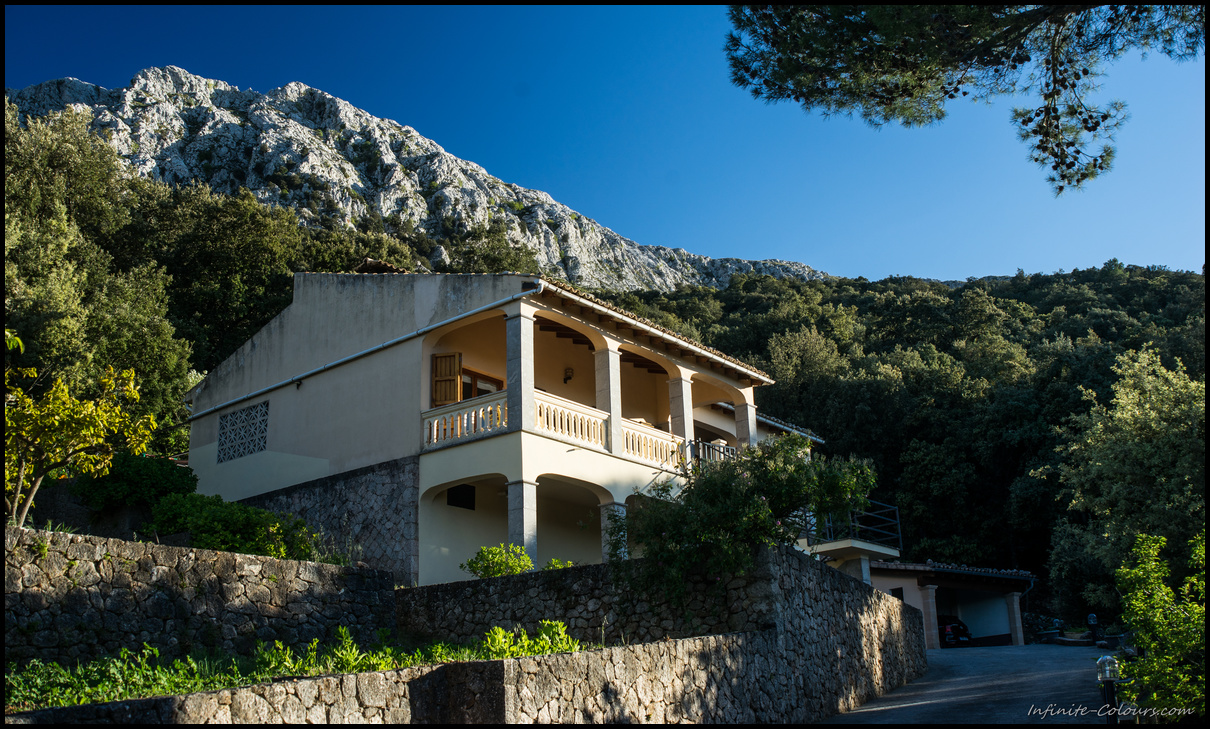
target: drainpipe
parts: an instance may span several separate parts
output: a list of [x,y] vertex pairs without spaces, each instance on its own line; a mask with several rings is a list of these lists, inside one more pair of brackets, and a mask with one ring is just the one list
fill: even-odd
[[522,298],[541,293],[548,285],[542,280],[537,278],[533,280],[534,288],[517,293],[505,298],[446,319],[329,363],[223,403],[189,416],[185,422],[190,422],[219,410],[229,407],[292,384],[300,384],[306,378],[334,368],[425,334],[436,329],[457,321],[507,304]]

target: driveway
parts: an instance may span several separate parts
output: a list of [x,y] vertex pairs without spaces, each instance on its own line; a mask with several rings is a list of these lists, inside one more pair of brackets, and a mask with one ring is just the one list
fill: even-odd
[[[1096,677],[1096,659],[1109,652],[1092,647],[1038,645],[962,648],[926,651],[930,670],[922,677],[884,696],[868,702],[855,711],[835,716],[821,723],[846,724],[916,724],[1029,723],[1104,724],[1105,717],[1096,715],[1101,704]],[[1052,714],[1041,715],[1049,708]]]

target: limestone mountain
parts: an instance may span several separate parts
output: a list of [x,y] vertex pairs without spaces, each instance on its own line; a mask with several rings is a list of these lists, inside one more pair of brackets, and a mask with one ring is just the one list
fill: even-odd
[[733,274],[752,272],[807,279],[823,276],[805,264],[773,260],[714,259],[667,247],[639,245],[560,203],[546,193],[502,181],[474,163],[457,158],[410,127],[376,117],[340,99],[300,83],[291,83],[264,94],[168,67],[141,70],[126,88],[111,90],[69,77],[5,93],[24,115],[41,115],[70,107],[91,112],[94,126],[139,175],[176,184],[199,180],[226,194],[246,186],[264,203],[293,206],[305,225],[318,225],[325,219],[346,224],[379,217],[389,232],[419,230],[435,238],[480,227],[503,228],[511,245],[532,247],[544,272],[581,285],[617,290],[642,289],[671,290],[680,283],[724,287]]

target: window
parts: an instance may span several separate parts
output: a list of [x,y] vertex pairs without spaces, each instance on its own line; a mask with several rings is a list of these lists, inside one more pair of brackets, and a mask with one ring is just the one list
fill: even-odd
[[896,587],[891,589],[890,595],[902,601],[904,600],[904,587]]
[[434,408],[472,398],[498,392],[506,388],[503,380],[463,367],[461,352],[432,354],[432,381],[431,404]]
[[446,505],[471,510],[475,510],[475,486],[470,484],[460,484],[449,489],[446,493]]
[[220,416],[219,421],[218,449],[217,462],[221,463],[265,450],[267,446],[267,425],[269,404],[267,400],[255,405]]
[[502,380],[467,369],[462,368],[462,399],[469,399],[475,397],[494,393],[504,389]]

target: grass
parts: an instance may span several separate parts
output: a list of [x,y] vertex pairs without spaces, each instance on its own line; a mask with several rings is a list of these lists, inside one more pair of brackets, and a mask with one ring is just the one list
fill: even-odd
[[543,621],[537,634],[531,638],[522,629],[515,633],[495,627],[478,643],[462,644],[435,643],[412,651],[385,643],[387,631],[379,631],[378,644],[366,651],[357,646],[344,626],[337,627],[337,643],[321,648],[318,639],[298,653],[276,641],[272,647],[260,645],[252,656],[241,657],[224,654],[193,655],[171,661],[160,660],[159,650],[146,644],[139,654],[124,648],[117,657],[103,657],[71,668],[35,660],[23,667],[8,663],[5,675],[5,714],[44,708],[203,692],[272,681],[279,678],[379,671],[440,663],[506,658],[583,650],[580,642],[568,637],[563,622]]

